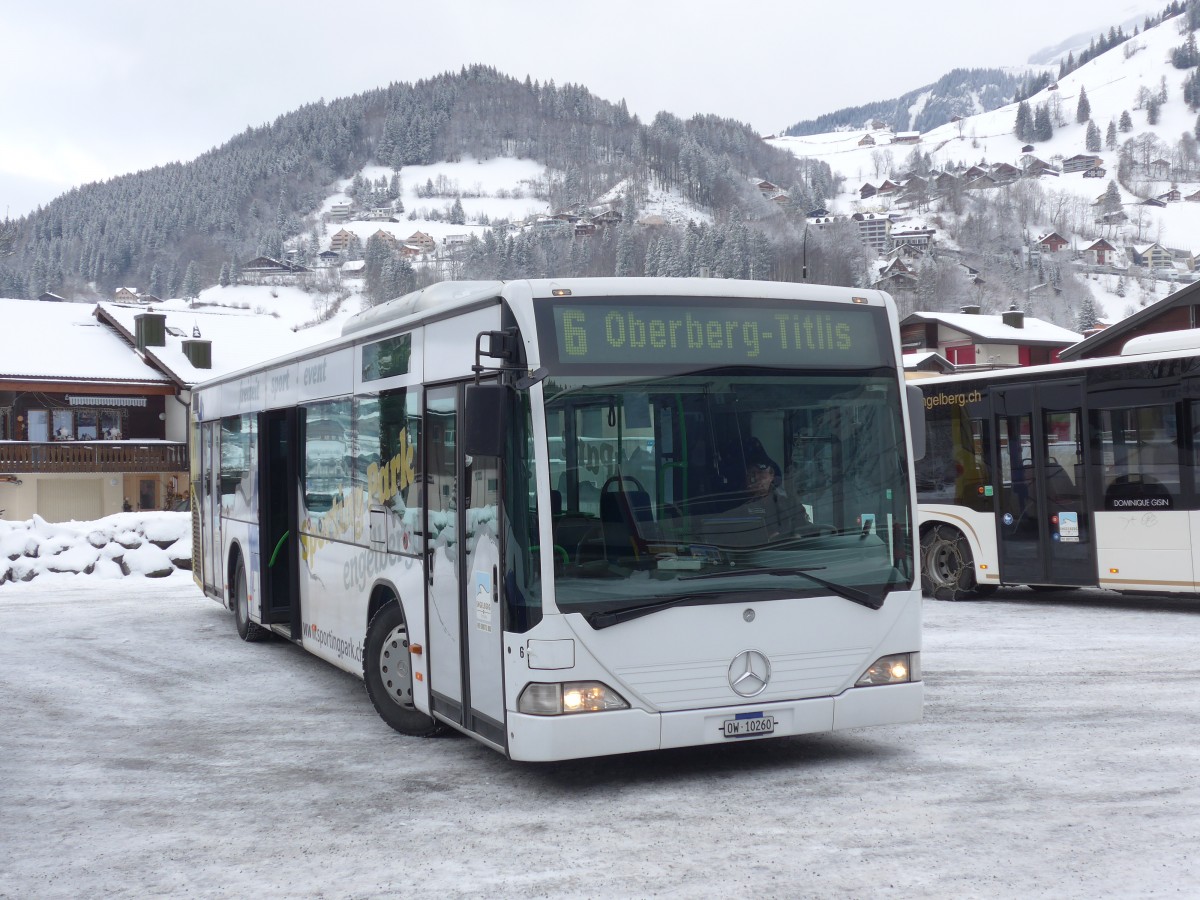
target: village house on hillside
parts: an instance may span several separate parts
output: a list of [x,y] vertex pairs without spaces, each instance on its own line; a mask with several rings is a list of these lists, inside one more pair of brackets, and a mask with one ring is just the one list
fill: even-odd
[[310,269],[300,264],[265,256],[260,256],[240,266],[239,273],[243,280],[250,283],[261,282],[269,277],[284,277],[289,278],[309,273]]
[[880,253],[886,252],[890,247],[890,239],[891,221],[887,216],[861,212],[852,214],[851,219],[858,227],[860,239],[868,246]]
[[1055,253],[1060,251],[1065,247],[1069,246],[1069,242],[1056,232],[1051,232],[1037,239],[1036,244],[1039,249],[1048,252]]
[[406,244],[419,248],[422,253],[433,253],[436,249],[436,241],[429,235],[421,231],[417,231],[404,240]]
[[1101,157],[1087,154],[1078,154],[1063,160],[1062,165],[1062,172],[1065,174],[1075,172],[1083,172],[1102,165],[1103,161]]
[[926,251],[933,245],[936,228],[915,224],[893,223],[890,233],[893,246],[898,247],[902,245],[906,245],[916,250]]
[[335,252],[343,253],[351,247],[358,239],[355,233],[343,228],[334,234],[330,240],[330,249]]
[[394,251],[400,243],[399,239],[392,233],[383,229],[379,229],[370,237],[381,242]]
[[880,267],[877,279],[871,284],[872,288],[888,291],[905,290],[914,290],[917,284],[917,270],[899,257],[894,257],[886,264]]
[[1131,247],[1132,265],[1141,266],[1152,269],[1173,266],[1174,258],[1172,253],[1156,242],[1144,245]]
[[1116,264],[1119,257],[1117,249],[1105,239],[1099,239],[1083,250],[1084,259],[1095,265],[1107,266]]
[[1008,163],[998,163],[992,167],[991,176],[997,183],[1002,185],[1011,183],[1019,179],[1023,175],[1022,170]]

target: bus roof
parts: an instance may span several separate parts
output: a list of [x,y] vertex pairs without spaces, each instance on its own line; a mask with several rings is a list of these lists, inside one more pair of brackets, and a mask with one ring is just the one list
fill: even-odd
[[487,281],[461,281],[441,282],[399,297],[357,314],[346,322],[342,330],[342,336],[360,333],[419,313],[482,301],[500,295],[509,284],[526,284],[533,297],[547,297],[557,288],[566,288],[582,295],[606,294],[616,296],[646,294],[661,295],[754,297],[768,283],[776,293],[790,288],[792,293],[816,300],[847,300],[854,295],[880,304],[886,295],[882,291],[784,282],[761,282],[727,279],[695,278],[631,278],[596,277],[592,278],[532,279],[521,282]]
[[1200,350],[1200,329],[1186,329],[1164,332],[1145,334],[1131,338],[1125,344],[1121,352],[1121,356],[1127,356],[1183,350]]
[[353,334],[424,311],[463,304],[465,305],[499,295],[505,283],[501,281],[452,281],[437,283],[386,302],[358,313],[343,324],[342,336]]
[[203,389],[292,361],[315,357],[357,342],[372,332],[384,332],[409,320],[415,325],[431,314],[448,313],[512,294],[530,296],[536,300],[550,297],[555,290],[564,290],[579,296],[654,296],[754,298],[766,290],[777,296],[826,302],[863,302],[873,306],[895,306],[889,294],[876,289],[864,289],[802,283],[703,278],[600,277],[506,280],[489,280],[440,282],[391,300],[357,314],[345,322],[340,336],[209,379],[194,389]]
[[908,382],[923,388],[944,384],[960,383],[984,379],[988,381],[1035,380],[1066,376],[1072,373],[1110,366],[1135,364],[1149,357],[1162,360],[1195,357],[1200,355],[1200,348],[1185,348],[1152,352],[1148,350],[1128,355],[1097,357],[1039,365],[996,369],[980,369],[951,374],[909,378]]

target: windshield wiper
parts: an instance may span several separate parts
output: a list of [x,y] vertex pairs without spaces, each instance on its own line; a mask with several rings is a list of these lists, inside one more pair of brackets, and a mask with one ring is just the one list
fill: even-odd
[[591,626],[596,629],[607,628],[634,619],[702,598],[707,601],[725,596],[721,594],[705,594],[674,597],[667,600],[638,606],[627,607],[605,612],[598,612],[586,613],[585,617]]
[[728,571],[714,572],[690,576],[680,576],[679,581],[760,575],[783,576],[799,575],[815,583],[848,600],[873,609],[881,609],[885,598],[881,596],[877,597],[852,586],[835,583],[811,574],[813,569],[822,569],[826,567],[810,567],[806,568],[790,568],[732,569]]
[[[832,582],[811,574],[811,568],[765,568],[761,569],[732,569],[727,571],[680,577],[678,581],[711,579],[755,575],[788,576],[799,575],[846,599],[872,609],[880,609],[886,599],[882,596],[877,597],[857,588]],[[602,629],[677,606],[693,602],[723,602],[728,592],[673,597],[662,601],[603,612],[585,613],[585,618],[594,629]]]

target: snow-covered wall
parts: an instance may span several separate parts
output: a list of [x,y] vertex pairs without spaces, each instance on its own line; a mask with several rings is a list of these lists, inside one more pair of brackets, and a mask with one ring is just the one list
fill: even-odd
[[165,577],[177,569],[191,569],[191,519],[188,513],[164,512],[118,513],[92,522],[49,523],[37,515],[26,521],[0,521],[0,586],[10,582],[29,581],[45,573],[71,573],[112,579],[126,576]]

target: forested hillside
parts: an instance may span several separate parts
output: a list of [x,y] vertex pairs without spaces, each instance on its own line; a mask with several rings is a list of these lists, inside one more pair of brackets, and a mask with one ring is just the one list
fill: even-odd
[[[580,86],[515,80],[488,67],[477,66],[412,84],[402,83],[331,102],[316,102],[245,132],[189,163],[168,165],[74,189],[26,218],[0,224],[0,296],[36,296],[46,290],[69,296],[107,293],[127,283],[160,297],[186,294],[259,255],[281,257],[286,239],[311,231],[316,211],[337,180],[352,177],[369,163],[400,167],[468,157],[483,159],[501,155],[533,159],[547,167],[543,198],[555,209],[583,208],[618,184],[626,183],[623,202],[636,210],[639,190],[649,184],[675,191],[714,217],[707,239],[718,250],[728,232],[737,244],[752,233],[769,242],[774,267],[791,227],[779,203],[767,203],[752,181],[764,178],[790,193],[802,223],[804,208],[837,191],[831,169],[766,145],[747,125],[707,115],[684,121],[662,113],[648,126],[629,114],[624,104],[599,99]],[[640,271],[648,255],[654,265],[661,245],[684,246],[684,233],[626,236],[619,265],[615,236],[586,261],[567,243],[543,237],[535,252],[508,250],[506,267],[510,276],[602,269]],[[481,267],[496,266],[497,258],[477,246],[472,255]],[[506,239],[499,232],[490,246],[503,253]]]
[[1021,79],[1000,69],[954,69],[932,84],[908,92],[897,98],[845,108],[794,124],[783,132],[789,137],[825,133],[848,128],[859,129],[868,128],[872,122],[879,122],[895,131],[926,131],[951,122],[954,116],[966,117],[999,108],[1011,102]]

